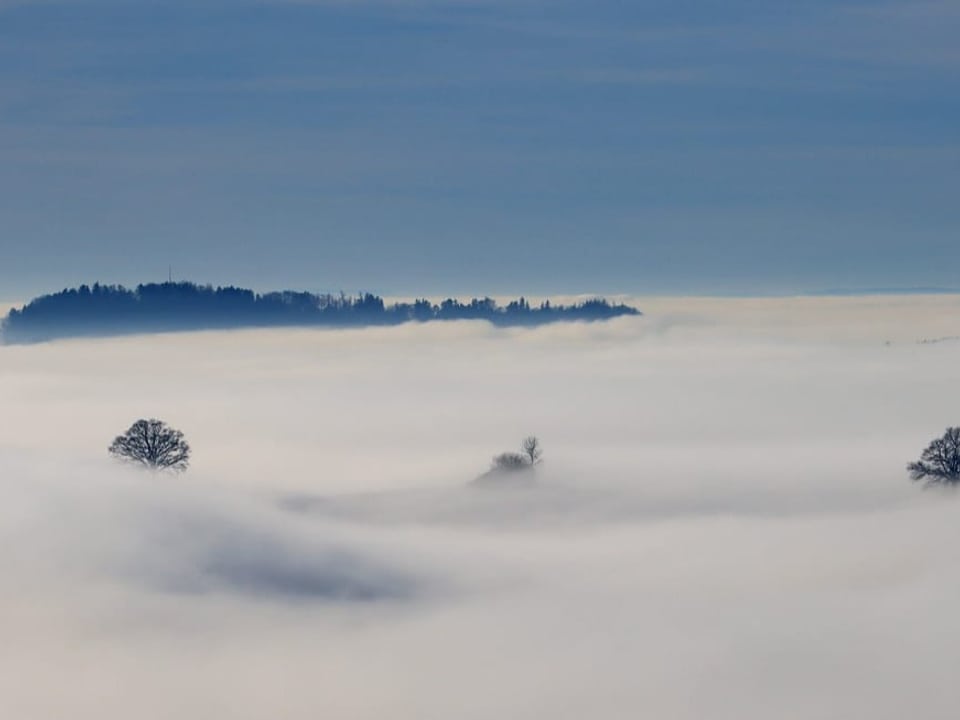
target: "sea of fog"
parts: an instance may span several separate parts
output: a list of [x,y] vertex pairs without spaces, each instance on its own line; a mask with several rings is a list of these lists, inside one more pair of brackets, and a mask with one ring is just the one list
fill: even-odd
[[[161,335],[0,347],[0,717],[26,720],[297,719],[680,719],[955,718],[960,699],[955,673],[960,655],[960,497],[911,484],[903,467],[948,426],[960,424],[960,296],[736,300],[635,298],[647,315],[600,324],[499,330],[482,323],[441,323],[361,330],[265,330]],[[153,476],[111,463],[105,448],[138,417],[158,417],[183,431],[195,450],[191,469],[182,476]],[[540,437],[546,454],[532,486],[480,488],[468,484],[530,433]]]

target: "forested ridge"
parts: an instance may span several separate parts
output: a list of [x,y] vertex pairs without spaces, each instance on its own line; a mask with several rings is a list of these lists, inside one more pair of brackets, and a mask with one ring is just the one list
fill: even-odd
[[188,282],[143,283],[132,289],[119,285],[85,285],[38,297],[20,308],[11,310],[3,322],[3,340],[8,343],[41,341],[61,337],[226,328],[284,326],[348,326],[391,325],[414,321],[418,322],[468,319],[485,320],[500,326],[536,325],[560,321],[596,321],[640,313],[637,309],[621,303],[613,304],[601,298],[592,298],[571,305],[551,304],[548,300],[532,306],[523,296],[502,306],[490,297],[477,298],[464,302],[450,297],[437,304],[426,299],[388,304],[379,296],[366,292],[355,295],[301,292],[289,290],[261,293],[245,288],[204,285]]

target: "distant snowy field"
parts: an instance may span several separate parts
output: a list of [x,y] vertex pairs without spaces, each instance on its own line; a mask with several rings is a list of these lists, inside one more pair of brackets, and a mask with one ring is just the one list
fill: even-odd
[[[0,716],[33,720],[211,718],[541,719],[955,718],[960,697],[954,674],[960,658],[960,497],[911,485],[903,466],[948,425],[959,425],[960,341],[920,342],[960,336],[960,296],[771,299],[632,298],[645,315],[600,324],[497,330],[484,323],[443,323],[357,330],[279,330],[176,334],[0,347],[0,568]],[[105,447],[136,418],[153,416],[183,430],[194,449],[193,467],[182,477],[154,478],[113,465]],[[466,487],[499,451],[514,450],[528,433],[540,436],[546,454],[534,488],[493,490]]]

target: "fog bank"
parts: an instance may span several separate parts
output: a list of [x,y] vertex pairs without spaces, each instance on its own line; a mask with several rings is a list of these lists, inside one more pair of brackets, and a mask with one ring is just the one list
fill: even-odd
[[[960,423],[955,396],[960,337],[960,299],[956,295],[864,298],[737,299],[631,298],[647,315],[592,325],[570,324],[507,330],[469,321],[358,330],[278,330],[177,334],[0,347],[0,476],[3,480],[0,598],[0,708],[5,716],[28,718],[446,718],[719,718],[954,717],[960,696],[955,684],[960,506],[955,495],[911,485],[903,466],[948,425]],[[159,416],[184,432],[194,448],[193,467],[182,477],[152,477],[109,462],[105,447],[137,417]],[[480,489],[469,485],[499,451],[514,450],[528,433],[542,438],[546,457],[531,488]]]

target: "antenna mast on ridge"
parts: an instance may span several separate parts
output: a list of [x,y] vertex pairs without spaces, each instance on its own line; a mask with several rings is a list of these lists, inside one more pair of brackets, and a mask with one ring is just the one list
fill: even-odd
[[172,265],[168,265],[168,283],[172,283]]

